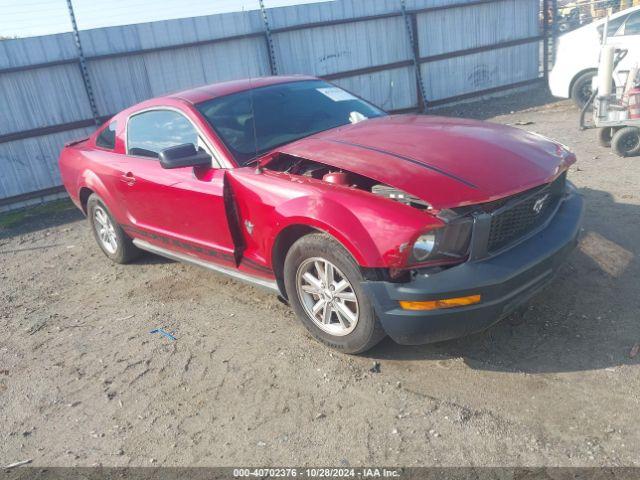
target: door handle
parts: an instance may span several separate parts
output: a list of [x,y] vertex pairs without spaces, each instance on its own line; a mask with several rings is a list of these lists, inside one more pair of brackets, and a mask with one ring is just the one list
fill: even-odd
[[132,173],[133,172],[128,172],[122,175],[121,176],[121,181],[128,184],[130,186],[134,185],[136,181],[136,179]]

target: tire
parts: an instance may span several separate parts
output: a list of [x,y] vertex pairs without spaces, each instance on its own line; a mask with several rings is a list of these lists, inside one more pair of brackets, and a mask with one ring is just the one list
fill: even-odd
[[596,76],[597,72],[593,71],[588,71],[577,77],[571,88],[570,96],[578,108],[582,109],[589,99],[592,93],[592,79]]
[[625,157],[638,155],[640,152],[640,130],[636,127],[625,127],[616,131],[612,137],[611,146],[612,150],[620,157]]
[[[361,287],[364,278],[357,264],[341,244],[326,234],[311,234],[303,237],[293,244],[286,256],[284,267],[284,281],[289,302],[297,315],[307,329],[317,340],[343,353],[358,354],[370,349],[382,340],[385,335],[371,302]],[[324,273],[333,269],[332,280],[328,283]],[[317,305],[321,307],[314,320],[313,310]],[[313,277],[313,282],[308,281],[309,275]]]
[[610,147],[611,145],[612,138],[615,133],[618,129],[611,127],[607,127],[598,129],[598,139],[600,146],[606,147]]
[[103,201],[95,194],[91,194],[87,202],[87,217],[95,239],[104,254],[115,263],[124,264],[128,263],[140,256],[142,252],[133,244],[132,240],[116,222]]

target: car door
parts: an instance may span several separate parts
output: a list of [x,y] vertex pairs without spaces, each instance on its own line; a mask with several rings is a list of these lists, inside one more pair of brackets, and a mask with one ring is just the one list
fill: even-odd
[[190,120],[181,112],[172,108],[155,108],[132,114],[127,121],[125,136],[126,140],[123,170],[119,189],[129,217],[129,228],[134,230],[132,234],[146,239],[166,248],[196,255],[207,260],[233,264],[234,245],[226,215],[224,196],[225,170],[221,168],[185,167],[167,170],[161,167],[158,156],[163,149],[182,144],[191,143],[212,153],[202,135]]

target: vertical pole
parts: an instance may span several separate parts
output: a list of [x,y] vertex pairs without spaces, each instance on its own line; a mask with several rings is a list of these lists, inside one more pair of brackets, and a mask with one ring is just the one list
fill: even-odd
[[417,14],[413,13],[410,14],[411,26],[413,34],[413,41],[412,48],[414,61],[414,65],[418,72],[416,76],[416,85],[418,101],[418,107],[420,112],[424,111],[426,107],[425,103],[426,101],[426,95],[422,81],[422,77],[420,69],[419,54],[419,37],[417,21]]
[[551,26],[550,58],[551,66],[555,64],[557,42],[556,41],[557,35],[558,5],[557,0],[551,0],[551,13],[552,17]]
[[99,123],[99,115],[95,101],[91,84],[82,47],[72,2],[72,0],[67,0],[68,11],[72,25],[75,43],[77,51],[80,67],[84,85],[94,120],[97,126]]
[[550,22],[549,7],[549,0],[542,0],[543,16],[543,30],[542,34],[543,40],[543,77],[545,80],[548,78],[549,68],[549,53],[551,45],[549,31]]
[[417,18],[415,14],[408,14],[406,8],[405,0],[400,0],[402,14],[405,24],[407,34],[412,51],[413,63],[415,72],[417,88],[418,105],[419,111],[424,111],[427,106],[426,93],[420,69],[419,54],[419,47],[417,33]]
[[270,69],[272,75],[278,75],[278,71],[276,59],[274,46],[269,23],[267,13],[264,2],[264,0],[259,0],[259,4],[261,12],[265,30],[265,41],[266,41],[269,58]]

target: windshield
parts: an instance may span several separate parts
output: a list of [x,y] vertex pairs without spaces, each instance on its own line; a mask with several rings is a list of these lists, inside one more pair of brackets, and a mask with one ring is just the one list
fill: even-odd
[[204,116],[234,156],[238,164],[245,165],[255,158],[279,146],[325,130],[375,117],[386,115],[383,111],[339,88],[325,82],[313,80],[287,83],[262,87],[216,98],[196,105],[198,109]]

